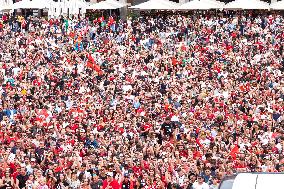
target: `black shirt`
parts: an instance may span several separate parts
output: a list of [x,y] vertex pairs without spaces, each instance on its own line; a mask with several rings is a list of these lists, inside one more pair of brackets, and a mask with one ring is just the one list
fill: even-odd
[[174,124],[175,123],[171,122],[166,123],[168,122],[164,122],[161,127],[161,128],[164,133],[164,135],[168,135],[171,136],[175,128]]
[[129,180],[125,181],[127,180],[123,181],[122,185],[122,189],[130,189],[130,181]]
[[96,182],[93,182],[90,184],[92,189],[100,189],[102,185],[102,181],[100,180]]
[[25,188],[26,184],[26,182],[28,179],[28,175],[24,175],[20,174],[16,177],[19,181],[19,188]]

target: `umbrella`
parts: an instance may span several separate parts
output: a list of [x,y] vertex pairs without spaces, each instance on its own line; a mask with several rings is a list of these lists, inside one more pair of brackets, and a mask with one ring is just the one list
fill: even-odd
[[[126,6],[128,6],[126,4],[119,2],[115,0],[106,0],[107,2],[113,5],[118,6],[121,8]],[[122,6],[123,7],[121,7],[121,6]]]
[[223,8],[228,9],[245,9],[249,10],[254,9],[261,9],[259,10],[268,9],[266,10],[270,9],[270,7],[268,3],[258,0],[236,0],[232,2],[231,2],[224,6],[226,7]]
[[12,9],[47,9],[51,7],[49,6],[51,6],[49,1],[45,1],[35,0],[32,1],[28,0],[24,0],[19,2],[18,2],[12,5]]
[[12,9],[13,1],[11,0],[6,0],[8,1],[3,1],[0,5],[0,11],[5,10],[11,10]]
[[224,3],[213,0],[193,0],[180,6],[179,9],[184,10],[200,10],[217,9],[221,9],[223,8],[225,4]]
[[93,4],[86,8],[87,9],[105,10],[112,9],[116,9],[124,7],[125,5],[118,2],[113,3],[113,1],[109,0],[105,0],[107,1],[98,2],[100,3]]
[[278,10],[284,10],[284,0],[281,1],[272,3],[270,6],[271,9]]
[[178,9],[178,4],[167,0],[149,0],[149,1],[133,6],[129,7],[133,9],[150,10],[173,10]]

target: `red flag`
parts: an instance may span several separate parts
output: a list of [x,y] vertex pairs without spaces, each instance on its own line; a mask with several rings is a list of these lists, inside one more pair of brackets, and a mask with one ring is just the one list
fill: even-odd
[[172,65],[175,66],[177,65],[177,60],[174,56],[172,59]]
[[49,115],[46,109],[42,109],[38,114],[37,120],[41,122],[45,121],[48,117]]
[[96,17],[93,21],[93,24],[95,24],[99,21],[98,20]]
[[98,21],[100,23],[104,21],[104,17],[103,16],[99,18]]
[[86,66],[92,69],[93,69],[94,59],[90,53],[88,54],[88,58],[87,65]]
[[94,63],[93,65],[93,69],[97,72],[100,72],[101,71],[100,66]]
[[96,62],[94,60],[94,59],[90,53],[88,55],[88,61],[92,63]]
[[90,53],[88,56],[88,61],[86,66],[94,70],[95,70],[95,71],[100,73],[101,71],[100,66],[96,64],[94,59]]
[[74,32],[70,32],[69,35],[72,39],[75,37],[75,33]]
[[236,159],[236,155],[239,153],[239,149],[238,145],[234,145],[236,146],[231,150],[230,154],[233,159],[235,160]]
[[114,22],[114,20],[112,16],[109,17],[108,25],[111,26]]

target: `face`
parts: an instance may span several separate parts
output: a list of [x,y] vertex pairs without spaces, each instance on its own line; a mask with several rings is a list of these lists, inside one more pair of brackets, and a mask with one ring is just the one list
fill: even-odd
[[72,179],[76,179],[77,177],[75,173],[72,174]]
[[205,172],[206,175],[210,175],[211,173],[212,172],[208,169],[206,169]]
[[64,179],[64,175],[62,174],[60,174],[60,179],[63,180]]
[[107,180],[108,182],[112,181],[112,177],[111,176],[107,176]]
[[89,182],[88,179],[84,179],[83,182],[84,185],[88,185]]
[[23,167],[22,167],[20,172],[22,173],[20,174],[25,174],[26,172],[25,168]]
[[34,178],[33,174],[32,176],[31,174],[29,177],[29,180],[33,180]]
[[10,169],[7,169],[5,173],[5,176],[8,177],[10,176]]
[[203,183],[203,178],[202,177],[198,177],[197,179],[198,183]]

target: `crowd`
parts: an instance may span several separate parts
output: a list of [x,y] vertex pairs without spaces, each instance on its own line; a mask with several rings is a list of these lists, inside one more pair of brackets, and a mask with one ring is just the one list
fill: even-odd
[[162,188],[177,189],[217,189],[222,177],[240,172],[284,172],[284,119],[283,115],[284,83],[283,75],[284,67],[284,42],[283,17],[278,13],[256,14],[252,12],[207,12],[194,14],[160,14],[129,18],[125,21],[112,17],[107,18],[101,17],[93,21],[83,18],[68,18],[52,19],[15,17],[4,14],[0,23],[0,105],[0,188],[51,189],[119,189],[158,189]]

